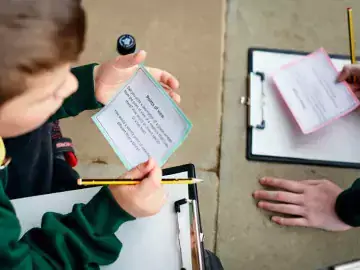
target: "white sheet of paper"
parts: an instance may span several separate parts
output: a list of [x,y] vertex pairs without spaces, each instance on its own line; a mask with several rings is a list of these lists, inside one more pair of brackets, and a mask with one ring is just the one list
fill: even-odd
[[170,156],[181,144],[190,132],[192,125],[184,114],[160,85],[152,79],[151,76],[142,65],[133,77],[117,94],[105,107],[92,117],[97,126],[106,138],[127,169],[130,169],[145,161],[150,157],[154,158],[160,166],[164,164]]
[[[168,201],[162,209],[157,215],[150,217],[137,219],[123,224],[119,229],[116,234],[122,243],[123,247],[119,257],[114,263],[108,266],[103,266],[102,269],[113,270],[124,269],[141,270],[145,269],[150,270],[179,270],[181,266],[176,217],[174,210],[174,202],[180,199],[189,198],[188,185],[165,185],[164,187],[169,195]],[[85,189],[24,198],[11,200],[22,228],[22,234],[32,228],[41,226],[41,221],[43,214],[50,211],[60,213],[67,213],[71,211],[74,204],[79,203],[87,203],[96,193],[100,188],[94,187]],[[185,206],[181,208],[180,217],[180,234],[183,256],[186,269],[192,269],[190,233],[190,216],[189,207]],[[182,173],[164,176],[164,178],[185,178],[189,177],[187,172],[180,172]]]
[[[254,51],[252,59],[253,70],[265,73],[264,90],[264,118],[266,122],[266,127],[263,131],[255,128],[251,128],[252,136],[251,151],[252,155],[287,158],[294,158],[308,160],[326,161],[352,163],[360,163],[360,145],[358,142],[358,134],[360,134],[360,111],[355,111],[316,132],[306,135],[301,132],[293,118],[288,108],[271,82],[271,75],[285,65],[294,61],[301,59],[302,55],[277,52]],[[345,64],[350,64],[350,59],[339,59],[333,58],[332,61],[339,72]],[[261,92],[261,86],[260,77],[256,76],[258,81],[250,86],[251,95],[256,92]],[[259,114],[258,106],[250,107],[251,113]]]
[[285,66],[273,76],[273,80],[296,120],[302,131],[306,134],[313,132],[355,109],[359,106],[359,101],[349,88],[346,83],[336,83],[337,72],[327,54],[322,48],[314,53],[302,58],[301,60]]
[[354,263],[349,263],[344,265],[338,266],[335,267],[335,270],[360,270],[360,262],[352,262]]

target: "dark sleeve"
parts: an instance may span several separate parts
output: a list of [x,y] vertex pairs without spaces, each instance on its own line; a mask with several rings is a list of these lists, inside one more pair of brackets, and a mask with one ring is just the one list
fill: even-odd
[[50,121],[58,120],[59,119],[77,115],[82,112],[86,110],[91,110],[103,107],[95,98],[95,93],[93,73],[94,67],[98,64],[90,64],[88,65],[82,66],[74,68],[70,71],[78,78],[79,86],[77,91],[65,100],[62,106],[50,119]]
[[360,226],[360,179],[357,179],[350,188],[343,191],[338,197],[336,201],[335,209],[337,214],[342,221],[351,226],[356,227]]
[[114,234],[121,224],[134,218],[121,209],[115,201],[108,189],[104,187],[93,197],[87,205],[81,204],[74,205],[72,212],[65,215],[49,212],[44,214],[42,221],[41,228],[34,228],[28,231],[23,237],[19,239],[21,228],[13,207],[5,193],[2,184],[0,184],[0,269],[41,269],[45,270],[50,269],[97,269],[98,265],[105,265],[113,263],[117,258],[122,247],[121,243]]

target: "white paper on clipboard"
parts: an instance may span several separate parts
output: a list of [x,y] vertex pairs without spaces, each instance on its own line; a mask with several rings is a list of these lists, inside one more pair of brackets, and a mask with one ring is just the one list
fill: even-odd
[[[166,185],[165,188],[169,195],[168,201],[161,211],[161,212],[154,216],[140,219],[126,223],[121,226],[116,234],[123,245],[119,258],[112,264],[108,266],[102,266],[101,269],[113,270],[117,269],[148,270],[179,270],[181,265],[178,246],[178,238],[176,220],[176,216],[174,212],[174,202],[180,199],[189,197],[188,185]],[[75,203],[86,203],[93,197],[100,188],[96,187],[84,189],[30,197],[13,200],[11,200],[20,221],[22,229],[22,234],[31,228],[36,227],[40,227],[43,214],[50,211],[61,213],[69,213]],[[181,237],[184,261],[186,269],[192,269],[191,243],[190,236],[190,222],[189,207],[184,207],[181,212]],[[173,178],[188,178],[188,171],[183,171],[175,174],[163,176]],[[134,259],[133,253],[141,254],[141,260]]]

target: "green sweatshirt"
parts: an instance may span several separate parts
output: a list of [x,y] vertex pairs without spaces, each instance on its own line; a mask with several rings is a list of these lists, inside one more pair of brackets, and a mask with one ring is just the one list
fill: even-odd
[[[51,212],[45,213],[42,219],[41,228],[32,228],[20,239],[21,228],[13,207],[4,190],[7,184],[8,172],[6,168],[0,170],[0,269],[98,269],[100,265],[112,264],[118,257],[123,244],[113,235],[122,223],[135,219],[120,208],[107,187],[103,187],[92,199],[89,203],[74,205],[71,213],[64,215]],[[94,95],[93,74],[93,65],[88,65],[71,70],[79,80],[79,88],[77,92],[67,99],[51,120],[74,116],[85,110],[94,109],[101,106],[96,100]]]

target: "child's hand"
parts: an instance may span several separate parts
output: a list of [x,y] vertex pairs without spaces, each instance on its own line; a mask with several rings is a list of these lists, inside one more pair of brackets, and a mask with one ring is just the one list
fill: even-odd
[[[342,189],[332,182],[328,180],[309,180],[297,181],[272,178],[264,178],[259,181],[261,185],[275,189],[276,190],[258,190],[253,193],[254,198],[259,200],[258,207],[275,213],[271,220],[279,225],[288,226],[298,226],[318,228],[330,231],[345,231],[350,229],[351,227],[340,220],[335,211],[335,206],[336,200]],[[290,216],[283,217],[284,214]]]
[[[137,69],[139,64],[145,60],[146,56],[146,51],[140,51],[134,54],[132,54],[119,56],[100,65],[95,67],[94,71],[95,85],[95,94],[97,99],[100,103],[105,104],[113,97],[116,92],[127,80],[131,78],[134,73]],[[180,103],[180,95],[173,90],[179,89],[179,82],[172,74],[160,69],[147,67],[148,70],[153,77],[160,83],[175,102]]]
[[166,194],[161,184],[162,172],[160,168],[155,164],[154,160],[150,158],[149,161],[139,165],[125,174],[122,178],[137,179],[143,179],[141,183],[136,185],[126,185],[110,186],[109,188],[113,196],[122,209],[134,217],[144,217],[153,215],[159,212],[166,200]]
[[[358,64],[351,64],[353,65],[348,65],[344,66],[344,67],[338,76],[337,80],[338,82],[347,81],[355,94],[356,94],[359,99],[360,97],[360,65]],[[352,79],[355,75],[357,81],[353,82]]]

